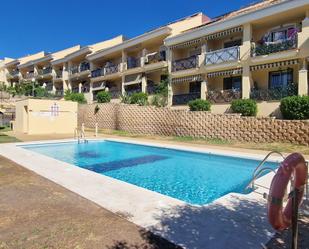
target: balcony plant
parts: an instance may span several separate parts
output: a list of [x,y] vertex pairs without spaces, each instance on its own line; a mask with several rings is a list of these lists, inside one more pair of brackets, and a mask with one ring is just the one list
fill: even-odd
[[168,95],[168,78],[167,76],[164,80],[160,80],[162,81],[157,85],[155,86],[154,91],[155,93],[152,99],[152,103],[151,104],[158,107],[163,107],[167,105]]
[[188,103],[188,105],[190,109],[190,111],[210,111],[211,109],[211,104],[208,100],[196,99],[197,100],[193,100]]
[[231,109],[233,113],[239,113],[243,116],[256,116],[257,114],[257,104],[255,100],[249,99],[240,99],[236,100],[233,100],[231,103]]
[[77,103],[83,104],[87,102],[83,93],[74,93],[69,90],[66,90],[65,93],[64,99],[68,101],[79,102]]
[[137,92],[139,93],[133,93],[130,97],[130,104],[137,104],[141,106],[144,106],[148,104],[148,94],[141,92]]
[[98,103],[107,103],[111,101],[111,94],[109,92],[105,91],[100,91],[97,95],[97,99]]
[[280,104],[280,108],[282,115],[284,119],[294,120],[294,119],[298,120],[309,119],[309,96],[290,96],[282,99]]

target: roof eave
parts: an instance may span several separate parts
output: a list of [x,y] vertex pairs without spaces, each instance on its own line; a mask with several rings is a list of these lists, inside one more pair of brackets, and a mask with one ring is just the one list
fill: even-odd
[[95,60],[106,55],[126,49],[146,41],[165,34],[170,34],[171,30],[172,29],[166,26],[161,28],[160,28],[141,35],[125,41],[112,47],[97,51],[98,52],[88,55],[87,58],[89,60]]
[[260,9],[240,14],[234,17],[228,18],[228,19],[212,23],[206,26],[201,27],[195,30],[190,31],[170,38],[165,39],[165,45],[170,46],[183,43],[192,40],[197,39],[203,36],[207,35],[223,30],[235,27],[257,20],[282,12],[301,7],[301,6],[308,5],[308,0],[292,0],[290,1],[282,2]]

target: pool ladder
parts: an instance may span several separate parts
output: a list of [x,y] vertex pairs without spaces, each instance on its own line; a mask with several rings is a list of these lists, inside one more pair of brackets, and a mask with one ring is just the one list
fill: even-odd
[[83,129],[76,128],[74,134],[74,139],[77,139],[79,144],[82,143],[88,143],[88,141],[85,137],[85,131],[84,133]]
[[246,186],[245,190],[246,190],[250,189],[255,190],[255,182],[258,177],[263,173],[266,171],[271,171],[275,173],[275,170],[269,167],[263,167],[267,160],[272,154],[276,154],[280,155],[283,159],[284,160],[285,158],[282,153],[281,153],[277,151],[272,151],[265,156],[265,157],[256,168],[253,173],[252,179],[248,185]]

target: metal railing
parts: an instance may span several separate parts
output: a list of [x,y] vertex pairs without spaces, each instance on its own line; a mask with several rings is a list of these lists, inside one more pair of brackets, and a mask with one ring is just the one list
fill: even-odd
[[52,72],[52,68],[50,67],[47,68],[39,69],[38,72],[39,75],[51,74]]
[[63,71],[56,71],[56,77],[57,79],[61,79],[63,76]]
[[33,72],[30,72],[26,73],[25,77],[26,79],[30,79],[35,77],[35,73]]
[[297,36],[295,36],[295,37],[278,42],[267,43],[263,44],[257,45],[254,43],[252,43],[251,48],[251,54],[254,58],[254,56],[266,55],[274,53],[288,50],[297,48]]
[[283,98],[288,96],[292,96],[297,95],[298,90],[297,89],[297,85],[295,84],[290,84],[289,86],[285,87],[277,87],[269,89],[252,89],[250,93],[250,98],[253,99],[262,101],[279,100]]
[[94,78],[99,77],[104,75],[104,70],[100,68],[96,69],[92,71],[91,72],[91,77]]
[[55,92],[55,96],[62,97],[64,95],[64,91],[62,90],[56,90]]
[[160,51],[158,52],[152,53],[145,56],[145,64],[149,64],[156,63],[162,61],[166,61],[166,52],[164,51]]
[[71,65],[70,72],[71,75],[74,74],[82,72],[89,70],[90,70],[90,64],[88,62],[84,62],[78,65],[72,66]]
[[120,68],[120,65],[118,64],[116,65],[111,65],[104,67],[105,71],[105,75],[109,75],[111,74],[118,73]]
[[215,103],[228,103],[232,101],[232,100],[239,99],[242,97],[242,93],[241,90],[237,90],[231,89],[229,90],[222,90],[208,91],[207,94],[207,98],[210,102]]
[[235,47],[231,47],[218,50],[206,53],[205,63],[206,65],[217,64],[225,62],[234,61],[239,60],[240,56],[240,50],[239,46],[233,46]]
[[185,70],[195,68],[198,66],[198,56],[196,55],[190,57],[178,60],[173,61],[172,66],[172,71],[176,72],[177,71]]
[[127,69],[129,69],[136,68],[141,66],[141,58],[139,58],[129,57],[127,60]]
[[181,105],[186,104],[190,101],[197,99],[199,99],[201,95],[201,93],[199,92],[193,92],[195,93],[191,93],[183,94],[173,95],[173,105]]
[[268,167],[264,168],[262,168],[266,162],[266,161],[272,154],[276,154],[280,155],[283,159],[284,160],[285,158],[282,153],[281,153],[277,151],[273,151],[269,152],[256,168],[253,173],[252,178],[252,179],[248,185],[247,184],[246,189],[250,188],[254,190],[255,188],[254,184],[256,179],[265,171],[267,170],[274,171],[274,169]]

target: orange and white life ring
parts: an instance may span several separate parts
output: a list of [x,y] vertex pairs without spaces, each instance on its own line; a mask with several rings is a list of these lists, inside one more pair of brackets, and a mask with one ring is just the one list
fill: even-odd
[[283,230],[291,226],[292,212],[292,200],[293,199],[289,198],[288,203],[283,210],[283,199],[290,179],[293,173],[294,175],[294,189],[296,189],[298,194],[298,206],[300,205],[303,197],[305,184],[306,184],[308,175],[308,169],[304,158],[301,154],[297,153],[293,153],[286,158],[281,164],[277,172],[272,181],[269,194],[268,203],[268,218],[270,223],[274,229],[279,230]]

